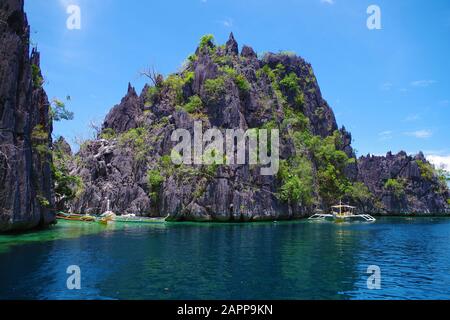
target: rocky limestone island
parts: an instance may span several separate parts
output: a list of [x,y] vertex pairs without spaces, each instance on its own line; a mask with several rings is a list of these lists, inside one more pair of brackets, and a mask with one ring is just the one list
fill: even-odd
[[[0,232],[22,230],[45,226],[54,222],[56,211],[96,214],[106,211],[108,198],[113,212],[153,217],[162,216],[174,221],[256,221],[304,218],[319,210],[326,210],[341,199],[357,206],[360,211],[373,214],[450,214],[449,191],[444,176],[429,163],[422,154],[410,156],[403,152],[396,155],[389,153],[386,157],[372,156],[357,158],[351,145],[352,136],[344,127],[338,128],[332,109],[323,98],[311,65],[299,56],[288,52],[268,53],[260,58],[250,46],[243,46],[241,52],[232,34],[225,45],[218,46],[211,35],[203,37],[195,53],[188,58],[181,71],[165,78],[156,72],[148,73],[150,80],[139,95],[130,84],[124,98],[107,115],[96,140],[85,142],[75,155],[63,137],[52,143],[52,109],[42,85],[44,80],[39,68],[40,56],[36,49],[29,52],[29,28],[23,6],[23,0],[3,0],[0,4],[0,182]],[[280,169],[276,175],[268,176],[260,175],[260,165],[174,165],[170,156],[175,143],[170,140],[174,129],[185,129],[192,133],[196,121],[201,121],[203,129],[280,129]]]
[[49,102],[46,94],[42,87],[43,79],[40,69],[40,55],[34,48],[30,53],[29,45],[30,41],[30,30],[24,10],[24,0],[1,0],[0,5],[0,183],[0,232],[15,230],[24,230],[47,225],[55,221],[53,186],[51,167],[52,159],[50,151],[51,143],[52,122],[49,113]]
[[[212,36],[204,36],[195,53],[188,58],[181,71],[164,78],[156,73],[150,74],[151,84],[145,86],[139,95],[130,84],[124,99],[107,114],[97,140],[85,142],[77,154],[72,155],[66,141],[60,140],[57,145],[63,145],[66,170],[79,177],[82,182],[76,196],[71,200],[59,202],[60,209],[74,212],[95,214],[106,210],[106,199],[111,199],[111,208],[114,212],[139,214],[145,216],[168,216],[170,220],[215,221],[254,221],[291,219],[305,217],[318,210],[326,210],[340,199],[353,203],[363,212],[375,214],[449,214],[449,192],[446,182],[421,154],[414,157],[401,153],[384,157],[367,156],[357,160],[351,145],[351,134],[344,128],[339,129],[332,110],[323,98],[311,65],[301,58],[289,52],[267,53],[260,59],[251,47],[245,45],[239,54],[237,43],[231,33],[226,45],[217,46]],[[205,131],[209,128],[230,129],[280,129],[280,170],[276,176],[262,176],[258,165],[173,165],[170,155],[175,143],[170,140],[174,129],[185,129],[193,134],[195,121],[201,121]]]

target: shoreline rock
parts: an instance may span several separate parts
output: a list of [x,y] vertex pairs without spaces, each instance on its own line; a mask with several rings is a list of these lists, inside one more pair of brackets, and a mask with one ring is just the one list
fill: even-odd
[[25,13],[23,0],[5,0],[0,3],[0,19],[6,23],[0,23],[0,41],[2,45],[0,52],[0,184],[0,232],[26,230],[51,224],[55,221],[55,214],[49,209],[54,206],[53,185],[51,174],[51,140],[52,124],[49,113],[49,103],[46,93],[42,87],[43,77],[40,71],[40,56],[36,49],[29,52],[30,31]]

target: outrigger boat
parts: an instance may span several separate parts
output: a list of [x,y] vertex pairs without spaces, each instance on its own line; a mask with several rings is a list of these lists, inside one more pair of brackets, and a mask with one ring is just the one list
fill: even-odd
[[102,214],[100,216],[97,220],[99,223],[107,225],[109,221],[110,222],[112,221],[116,218],[116,214],[110,210],[110,201],[111,200],[107,199],[107,206],[106,211]]
[[164,218],[155,218],[141,217],[137,216],[134,214],[130,214],[126,215],[116,216],[113,220],[114,222],[125,223],[163,223],[167,220]]
[[355,220],[361,220],[369,222],[375,222],[376,220],[374,217],[368,214],[355,214],[356,207],[351,206],[347,205],[344,205],[340,204],[332,207],[332,213],[330,214],[317,213],[310,217],[309,220],[331,220],[335,222],[345,222]]
[[60,212],[60,213],[57,214],[57,219],[61,220],[76,221],[88,222],[92,222],[96,220],[95,217],[92,216],[87,214],[83,215],[79,214],[69,214]]
[[113,222],[116,217],[117,216],[113,213],[114,212],[108,211],[104,213],[99,217],[98,222],[102,224],[108,224],[108,222]]

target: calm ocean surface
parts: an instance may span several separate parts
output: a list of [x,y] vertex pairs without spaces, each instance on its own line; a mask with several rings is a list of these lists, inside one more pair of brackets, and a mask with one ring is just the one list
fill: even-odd
[[[353,224],[313,223],[308,221],[246,224],[201,224],[191,223],[151,225],[123,224],[104,226],[94,223],[60,222],[49,230],[16,236],[0,236],[0,299],[301,299],[450,299],[450,218],[382,218],[372,224]],[[81,267],[81,290],[68,290],[66,269],[73,264]],[[367,267],[375,264],[381,268],[381,290],[367,289]]]

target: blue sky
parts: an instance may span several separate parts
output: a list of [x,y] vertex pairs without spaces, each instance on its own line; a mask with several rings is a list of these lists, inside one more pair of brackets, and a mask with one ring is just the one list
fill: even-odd
[[[450,2],[446,0],[421,1],[417,0],[382,1],[378,0],[179,0],[151,1],[145,0],[26,0],[26,9],[32,29],[32,41],[41,52],[41,65],[46,81],[45,87],[50,98],[71,96],[70,109],[75,112],[75,120],[56,124],[54,135],[63,135],[72,143],[75,136],[89,138],[87,126],[91,120],[101,122],[111,107],[120,102],[130,81],[140,93],[145,81],[138,71],[152,64],[161,73],[168,74],[177,70],[188,55],[194,51],[201,35],[213,33],[218,43],[225,43],[231,30],[240,45],[249,44],[258,52],[287,50],[294,51],[312,64],[323,94],[335,112],[339,124],[352,132],[355,146],[359,155],[404,151],[415,153],[421,150],[436,162],[444,162],[450,167],[450,58]],[[366,25],[368,5],[377,4],[381,10],[382,30],[369,30]],[[81,30],[66,29],[67,7],[72,3],[81,8]]]

